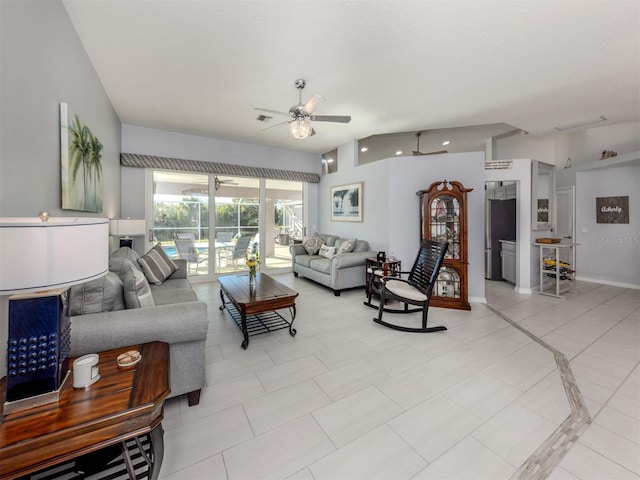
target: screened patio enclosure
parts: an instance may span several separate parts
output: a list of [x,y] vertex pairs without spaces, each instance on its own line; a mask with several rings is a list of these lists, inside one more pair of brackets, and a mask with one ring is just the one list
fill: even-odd
[[215,275],[246,271],[245,254],[258,254],[261,258],[260,269],[290,268],[289,244],[302,239],[303,229],[303,182],[225,176],[215,181],[215,175],[203,174],[153,171],[153,229],[154,241],[160,242],[171,258],[187,258],[190,278],[211,278]]

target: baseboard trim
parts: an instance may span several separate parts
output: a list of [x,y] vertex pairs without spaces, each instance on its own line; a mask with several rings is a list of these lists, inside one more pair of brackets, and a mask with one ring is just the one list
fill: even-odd
[[576,276],[576,280],[586,282],[618,287],[625,288],[640,290],[640,285],[621,282],[610,281],[602,279],[592,278],[588,277]]

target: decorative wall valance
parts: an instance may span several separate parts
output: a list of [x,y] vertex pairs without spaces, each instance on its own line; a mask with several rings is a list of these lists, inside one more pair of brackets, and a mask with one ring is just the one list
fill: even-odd
[[192,160],[162,157],[148,155],[125,153],[121,153],[121,165],[129,167],[150,168],[213,174],[273,179],[314,183],[320,183],[320,175],[315,173],[293,171],[231,164]]

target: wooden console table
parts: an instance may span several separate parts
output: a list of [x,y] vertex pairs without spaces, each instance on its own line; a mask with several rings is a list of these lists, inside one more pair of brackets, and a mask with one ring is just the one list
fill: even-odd
[[[136,478],[128,451],[123,442],[146,434],[150,436],[151,456],[148,460],[149,467],[148,478],[154,479],[158,477],[163,455],[163,432],[161,424],[163,403],[170,392],[169,363],[169,344],[155,342],[100,353],[99,370],[100,380],[87,388],[77,389],[72,386],[72,377],[63,385],[59,402],[49,404],[0,417],[0,480],[11,479],[62,463],[113,445],[120,444],[130,479]],[[127,351],[138,349],[143,357],[138,363],[130,367],[118,367],[116,360],[118,355]],[[6,390],[6,377],[0,381],[0,413],[5,400]]]

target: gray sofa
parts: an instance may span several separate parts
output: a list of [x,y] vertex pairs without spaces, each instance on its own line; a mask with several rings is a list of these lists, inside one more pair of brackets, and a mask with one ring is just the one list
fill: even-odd
[[75,356],[155,341],[167,342],[170,346],[171,397],[187,394],[189,406],[198,404],[201,390],[205,383],[205,343],[208,329],[207,306],[204,302],[199,302],[187,277],[187,265],[185,260],[173,260],[178,269],[159,285],[147,283],[147,295],[150,289],[153,305],[140,308],[125,308],[125,300],[127,280],[121,281],[123,270],[135,268],[142,272],[137,260],[137,252],[127,248],[121,248],[111,255],[109,265],[110,272],[104,277],[71,288],[69,300],[71,317],[71,340],[70,355]]
[[[341,290],[364,286],[366,282],[365,269],[365,259],[369,257],[376,257],[377,252],[371,250],[367,241],[357,239],[353,251],[346,253],[341,253],[328,258],[318,255],[309,255],[302,244],[292,244],[290,248],[294,276],[303,276],[332,289],[336,297],[340,295]],[[336,247],[336,252],[345,240],[337,236],[328,234],[318,234],[325,245]]]

